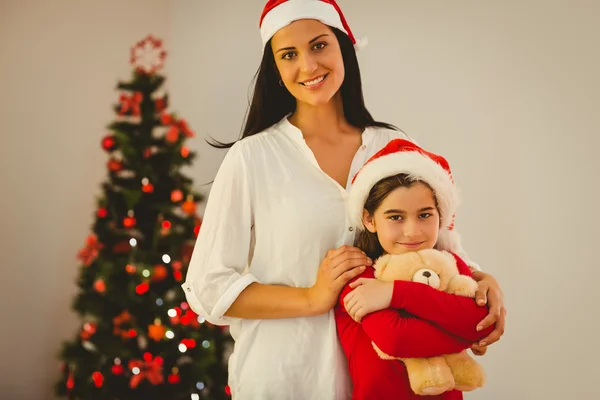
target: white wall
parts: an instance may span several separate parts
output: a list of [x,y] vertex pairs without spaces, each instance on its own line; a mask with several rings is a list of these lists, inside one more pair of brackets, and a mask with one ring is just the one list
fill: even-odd
[[[359,55],[367,104],[376,118],[400,126],[425,146],[448,156],[465,199],[457,222],[471,256],[499,279],[505,292],[508,311],[507,334],[481,360],[489,374],[488,386],[468,399],[594,399],[600,396],[595,380],[596,334],[599,272],[592,251],[592,238],[598,238],[597,181],[595,174],[600,165],[593,152],[600,144],[597,134],[600,85],[599,27],[593,16],[600,15],[600,3],[591,1],[509,0],[502,2],[453,1],[339,0],[357,37],[368,36],[369,46]],[[167,85],[174,109],[187,119],[199,137],[191,143],[200,156],[190,171],[198,185],[212,179],[224,154],[202,143],[205,136],[232,141],[240,132],[251,80],[261,56],[257,23],[264,0],[214,2],[192,0],[164,1],[32,1],[0,0],[0,113],[3,145],[0,174],[4,190],[0,200],[3,257],[0,289],[3,297],[1,354],[9,354],[0,365],[0,397],[14,399],[47,399],[58,368],[54,356],[61,339],[72,336],[78,323],[68,308],[75,292],[76,254],[88,233],[106,159],[98,144],[113,116],[110,107],[117,78],[128,78],[128,46],[150,31],[166,39],[169,52]]]

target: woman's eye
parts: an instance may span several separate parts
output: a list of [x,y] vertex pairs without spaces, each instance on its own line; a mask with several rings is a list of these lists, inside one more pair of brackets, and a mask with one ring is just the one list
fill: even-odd
[[319,50],[325,49],[324,48],[328,45],[324,42],[319,42],[314,45],[314,49]]
[[392,215],[394,216],[390,216],[390,219],[394,221],[398,221],[402,219],[403,218],[399,215]]
[[283,53],[282,59],[289,60],[291,59],[296,55],[292,52],[288,52],[284,54]]

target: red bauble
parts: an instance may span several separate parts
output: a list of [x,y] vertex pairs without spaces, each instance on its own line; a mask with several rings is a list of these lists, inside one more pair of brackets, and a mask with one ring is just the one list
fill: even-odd
[[170,374],[168,377],[168,382],[171,384],[178,384],[181,382],[181,378],[180,375],[176,374]]
[[116,148],[116,142],[113,136],[112,135],[108,135],[103,138],[102,142],[102,146],[108,153]]
[[181,282],[183,278],[182,272],[177,270],[173,273],[175,281]]
[[141,295],[149,291],[149,284],[146,282],[144,282],[136,286],[136,293],[139,295]]
[[102,374],[99,372],[97,371],[92,374],[92,378],[96,387],[102,387],[104,378]]
[[100,218],[105,218],[108,214],[108,210],[105,208],[102,207],[97,210],[97,216]]
[[123,226],[126,228],[133,228],[136,224],[136,219],[133,217],[129,217],[129,216],[123,219]]
[[182,200],[183,198],[183,194],[181,190],[173,190],[171,193],[171,201],[174,202],[178,202]]
[[117,172],[121,170],[123,168],[123,164],[119,161],[113,158],[110,158],[107,164],[108,169],[113,172]]
[[121,375],[124,373],[124,369],[123,365],[119,364],[116,364],[112,366],[111,370],[114,375]]
[[230,386],[226,386],[225,388],[225,392],[227,395],[231,395],[231,390]]
[[163,265],[159,264],[154,267],[152,275],[152,281],[155,282],[161,281],[165,279],[167,277],[168,273],[168,272],[167,268]]
[[149,183],[142,186],[142,191],[145,193],[152,193],[154,190],[154,186],[151,184]]
[[188,148],[184,146],[181,149],[181,155],[183,158],[187,158],[188,157],[190,152]]
[[127,264],[126,268],[125,268],[127,273],[131,275],[135,274],[136,270],[137,270],[136,266],[131,264]]
[[104,293],[106,290],[106,285],[103,279],[99,279],[95,281],[93,285],[95,290],[100,293]]

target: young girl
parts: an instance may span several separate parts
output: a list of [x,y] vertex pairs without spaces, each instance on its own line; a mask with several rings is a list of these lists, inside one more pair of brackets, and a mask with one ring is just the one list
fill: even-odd
[[[448,294],[419,283],[402,281],[384,282],[374,280],[374,268],[368,268],[358,280],[351,281],[342,291],[335,313],[339,337],[348,360],[353,386],[353,399],[400,400],[422,398],[411,391],[404,364],[400,361],[381,360],[375,352],[372,342],[386,353],[395,357],[412,358],[430,357],[459,352],[470,347],[490,333],[493,327],[482,329],[477,325],[488,312],[485,307],[479,307],[473,299]],[[400,254],[426,249],[436,248],[454,252],[461,275],[471,275],[470,269],[456,253],[463,253],[457,235],[453,230],[453,218],[457,203],[457,197],[449,166],[444,158],[425,151],[413,143],[402,139],[395,139],[374,155],[356,175],[349,199],[350,218],[358,228],[357,246],[374,260],[384,254]],[[427,398],[451,400],[463,399],[461,392],[455,390]]]

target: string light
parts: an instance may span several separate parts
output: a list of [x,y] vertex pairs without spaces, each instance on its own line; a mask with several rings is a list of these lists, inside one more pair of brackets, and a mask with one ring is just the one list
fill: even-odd
[[137,244],[137,240],[135,238],[131,238],[129,241],[130,246],[135,247],[136,247]]
[[177,313],[175,309],[169,309],[167,313],[168,315],[168,316],[172,318],[177,316]]
[[142,272],[142,275],[145,277],[149,277],[150,275],[150,271],[148,269],[144,269]]
[[169,255],[167,254],[163,254],[162,259],[165,264],[170,263],[171,259]]
[[196,385],[197,389],[199,390],[203,390],[205,386],[203,382],[198,382]]
[[182,343],[180,343],[178,347],[178,348],[181,353],[185,353],[187,351],[187,347]]
[[158,306],[162,306],[163,304],[163,300],[160,298],[159,297],[156,301],[156,303]]
[[132,370],[132,373],[136,375],[138,375],[140,373],[140,369],[138,367],[134,367]]
[[191,395],[191,400],[199,400],[200,398],[198,394],[194,393],[192,394]]
[[210,342],[206,340],[205,339],[202,343],[202,346],[205,348],[209,348],[210,346]]
[[173,339],[175,335],[174,334],[172,331],[169,330],[165,332],[165,336],[169,339]]

